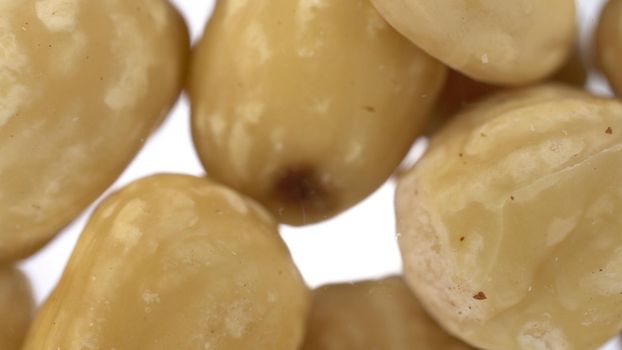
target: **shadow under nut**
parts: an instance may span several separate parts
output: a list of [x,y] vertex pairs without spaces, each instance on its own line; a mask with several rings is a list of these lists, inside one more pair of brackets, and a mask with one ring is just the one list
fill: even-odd
[[610,0],[605,6],[601,14],[595,37],[598,62],[600,67],[605,74],[611,86],[618,96],[622,96],[622,71],[619,66],[622,61],[622,31],[620,23],[622,23],[622,1],[618,0]]
[[20,350],[30,324],[34,308],[34,302],[31,289],[28,281],[24,274],[15,268],[7,267],[0,267],[0,349],[5,350]]

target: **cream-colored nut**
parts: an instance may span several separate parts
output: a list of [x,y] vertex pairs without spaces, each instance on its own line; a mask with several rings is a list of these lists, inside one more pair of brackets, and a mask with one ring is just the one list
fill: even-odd
[[428,311],[448,330],[479,348],[513,350],[576,350],[595,349],[622,329],[622,235],[622,219],[622,104],[614,100],[599,98],[578,90],[556,86],[543,86],[496,95],[458,116],[432,140],[428,151],[416,166],[399,181],[396,201],[397,223],[406,279]]
[[302,343],[310,295],[278,233],[275,220],[253,201],[209,180],[180,175],[159,175],[137,181],[106,199],[93,214],[81,237],[58,286],[38,314],[26,342],[25,350],[148,349],[215,349],[224,350],[257,349],[286,350],[296,349]]
[[34,252],[54,236],[112,183],[134,156],[151,132],[163,118],[177,97],[183,84],[189,48],[188,33],[180,16],[166,0],[97,0],[23,0],[19,1],[0,1],[0,263],[22,258]]
[[5,350],[20,350],[21,346],[31,321],[31,318],[34,307],[34,303],[30,286],[25,276],[18,269],[4,267],[0,267],[0,349]]
[[597,30],[595,41],[596,41],[597,55],[600,67],[604,72],[613,88],[618,96],[622,96],[622,70],[621,66],[622,62],[622,0],[610,0],[603,10]]
[[441,0],[371,0],[382,15],[399,31],[421,48],[454,69],[476,80],[503,85],[516,85],[530,83],[544,78],[561,66],[570,52],[576,35],[575,22],[575,2],[571,0],[498,0],[476,1]]
[[367,0],[344,1],[340,0],[264,0],[244,1],[220,0],[194,55],[190,86],[193,134],[198,153],[210,176],[257,199],[273,212],[279,221],[299,225],[327,219],[354,205],[379,187],[393,172],[423,128],[430,108],[443,84],[446,68],[414,46],[389,26]]
[[406,350],[467,350],[472,348],[447,334],[426,314],[417,300],[400,277],[390,277],[382,280],[324,286],[314,291],[314,300],[307,328],[307,336],[302,350],[359,350],[363,349]]

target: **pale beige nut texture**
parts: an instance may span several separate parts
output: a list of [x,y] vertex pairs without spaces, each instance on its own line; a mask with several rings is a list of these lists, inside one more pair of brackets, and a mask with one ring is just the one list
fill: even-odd
[[425,156],[399,183],[396,197],[398,237],[407,281],[429,312],[446,328],[478,348],[513,350],[580,350],[595,349],[622,329],[622,215],[622,104],[616,101],[594,97],[577,90],[553,86],[544,86],[495,96],[459,116],[433,139]]
[[575,2],[571,0],[489,0],[485,1],[443,0],[371,0],[380,12],[394,27],[422,49],[451,67],[476,80],[497,84],[510,85],[526,84],[544,78],[561,66],[571,51],[576,34],[575,23]]
[[0,0],[0,262],[22,258],[32,253],[50,239],[113,182],[137,152],[150,133],[163,118],[178,95],[183,82],[189,48],[187,31],[179,14],[165,0],[97,0]]
[[398,277],[390,277],[382,280],[324,286],[314,291],[314,300],[307,327],[307,335],[302,350],[373,350],[377,349],[388,350],[467,350],[472,348],[447,334],[424,311],[402,279]]
[[195,145],[209,175],[259,200],[274,213],[279,221],[299,225],[329,218],[352,206],[378,188],[395,169],[424,125],[426,117],[443,83],[446,68],[414,46],[389,26],[366,0],[343,1],[339,0],[220,0],[193,57],[190,87],[192,103],[192,122]]
[[19,350],[29,327],[34,307],[34,303],[30,286],[25,276],[18,270],[14,268],[0,267],[0,349],[5,350]]
[[25,346],[24,350],[50,350],[115,349],[119,350],[150,349],[213,349],[224,350],[257,349],[288,350],[296,349],[302,341],[309,302],[309,293],[277,231],[275,220],[253,201],[240,196],[231,190],[204,179],[178,175],[160,175],[139,180],[108,198],[95,212],[84,230],[60,283],[38,314]]
[[613,88],[618,96],[622,96],[622,0],[610,0],[605,7],[602,13],[596,34],[596,38],[597,56],[599,60],[600,67],[604,72]]

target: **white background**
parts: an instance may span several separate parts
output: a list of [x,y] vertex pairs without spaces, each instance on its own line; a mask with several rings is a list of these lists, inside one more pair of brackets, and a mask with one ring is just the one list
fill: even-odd
[[[389,182],[361,204],[331,221],[303,228],[283,227],[281,231],[304,278],[311,287],[327,283],[373,278],[399,272],[401,267],[395,236],[393,213],[393,183]],[[150,174],[162,172],[174,172],[200,175],[204,172],[197,158],[191,141],[189,127],[189,106],[185,95],[179,102],[163,126],[154,134],[134,161],[108,193],[134,180]],[[61,276],[65,264],[92,209],[93,205],[41,252],[20,265],[31,279],[38,304],[45,299]],[[199,38],[213,6],[213,0],[173,0],[187,18],[194,41]],[[582,43],[585,53],[589,52],[587,43],[603,2],[602,0],[578,0],[582,33]],[[591,77],[590,88],[600,93],[609,93],[601,78]],[[420,141],[408,157],[411,162],[419,155],[425,146],[425,141]],[[611,350],[622,348],[613,342],[605,348]]]

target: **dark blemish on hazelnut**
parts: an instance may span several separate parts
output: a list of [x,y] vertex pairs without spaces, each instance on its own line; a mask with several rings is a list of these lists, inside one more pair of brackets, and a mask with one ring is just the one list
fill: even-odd
[[610,135],[613,134],[613,129],[610,127],[608,127],[605,132],[605,133]]
[[461,238],[460,236],[460,240],[462,243],[465,239],[465,238],[463,235]]
[[372,106],[364,106],[363,108],[367,111],[371,113],[377,112],[376,111],[376,109]]
[[483,133],[480,133],[480,136],[483,137],[487,137],[487,134]]
[[464,156],[463,153],[459,153],[459,157],[462,158]]
[[310,166],[298,166],[291,167],[282,172],[280,176],[277,176],[273,186],[273,192],[277,199],[288,204],[298,205],[309,211],[317,210],[318,211],[329,209],[335,206],[335,200],[334,196],[328,187],[329,185],[322,180],[315,169]]
[[481,291],[472,297],[475,299],[478,300],[486,300],[487,298],[486,294],[484,292]]
[[515,199],[515,197],[514,196],[510,196],[510,198],[513,202]]

